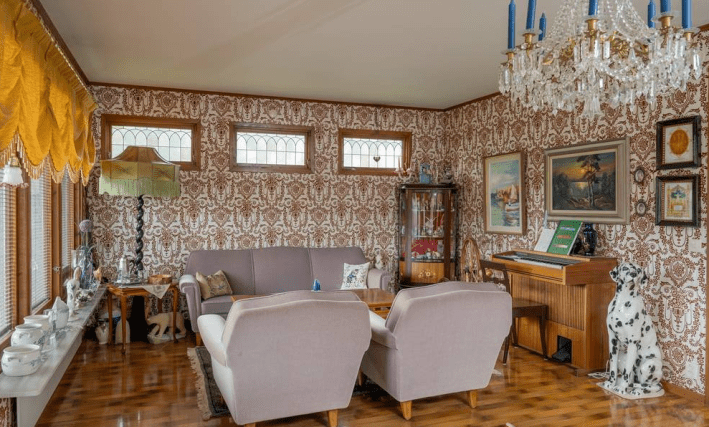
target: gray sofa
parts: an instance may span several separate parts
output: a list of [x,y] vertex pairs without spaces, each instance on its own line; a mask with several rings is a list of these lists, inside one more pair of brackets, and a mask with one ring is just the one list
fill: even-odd
[[[341,287],[344,263],[353,264],[361,264],[368,261],[360,247],[318,248],[284,247],[271,248],[235,250],[202,250],[191,252],[188,258],[184,273],[179,282],[180,289],[186,296],[192,329],[199,335],[197,319],[201,314],[218,314],[226,316],[233,303],[229,295],[202,300],[199,286],[194,276],[196,271],[209,276],[221,269],[226,275],[234,295],[263,295],[296,290],[311,290],[314,278],[320,281],[322,290],[335,290]],[[372,269],[368,272],[367,283],[368,288],[386,288],[391,278],[391,273],[382,270]]]

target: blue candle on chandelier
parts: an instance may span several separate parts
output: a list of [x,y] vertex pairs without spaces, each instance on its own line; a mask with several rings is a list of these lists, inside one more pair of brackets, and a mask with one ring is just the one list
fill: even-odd
[[534,30],[535,18],[536,0],[529,0],[528,5],[526,28],[528,30]]
[[589,16],[596,16],[598,12],[598,0],[590,0],[589,3],[589,7],[588,12]]
[[516,7],[513,0],[509,3],[508,20],[508,49],[514,49],[515,45],[515,11]]
[[654,19],[656,11],[655,6],[654,0],[650,0],[649,4],[648,5],[648,27],[651,28],[655,28],[655,24]]
[[691,9],[691,0],[682,0],[682,25],[684,29],[692,28]]
[[540,18],[539,26],[540,32],[538,41],[542,41],[544,39],[546,32],[546,18],[544,13],[543,12]]
[[661,5],[661,12],[662,14],[667,13],[671,11],[671,0],[662,0],[660,1]]

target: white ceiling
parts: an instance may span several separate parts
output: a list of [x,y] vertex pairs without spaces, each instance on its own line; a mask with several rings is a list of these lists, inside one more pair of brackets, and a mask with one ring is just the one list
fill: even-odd
[[[504,60],[507,32],[507,0],[110,0],[42,0],[42,4],[74,56],[90,81],[363,103],[436,108],[446,108],[497,91],[498,66]],[[537,22],[543,10],[552,26],[560,0],[537,0]],[[699,25],[709,22],[709,0],[694,0],[694,24]],[[519,44],[526,15],[526,0],[517,0],[517,40]],[[645,17],[648,0],[633,0],[636,9]],[[679,10],[679,0],[672,5]]]

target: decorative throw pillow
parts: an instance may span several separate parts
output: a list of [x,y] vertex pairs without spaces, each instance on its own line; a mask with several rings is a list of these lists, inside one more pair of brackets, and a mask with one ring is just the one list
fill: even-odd
[[198,283],[199,283],[202,299],[204,300],[218,296],[227,295],[231,295],[232,291],[227,279],[227,278],[221,269],[215,273],[209,276],[205,276],[198,271],[195,276]]
[[367,288],[366,283],[367,275],[369,270],[370,262],[368,262],[363,264],[357,265],[344,264],[343,279],[341,289],[360,289]]

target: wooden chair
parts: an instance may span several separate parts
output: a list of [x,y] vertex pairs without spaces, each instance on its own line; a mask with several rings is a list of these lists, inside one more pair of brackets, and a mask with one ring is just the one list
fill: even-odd
[[467,282],[482,282],[482,275],[480,269],[480,262],[481,256],[479,248],[476,242],[473,238],[469,238],[464,241],[461,252],[460,275],[461,279]]
[[[539,332],[541,340],[542,354],[545,359],[547,355],[545,332],[545,325],[548,313],[548,306],[543,304],[524,299],[512,297],[512,313],[513,319],[509,334],[504,343],[503,364],[506,364],[509,348],[510,339],[514,338],[514,344],[517,345],[516,319],[523,317],[537,317],[539,322]],[[504,285],[507,292],[510,293],[510,288],[509,277],[505,265],[500,263],[484,260],[479,261],[484,282],[491,282]],[[501,272],[501,278],[494,274],[495,271]]]

